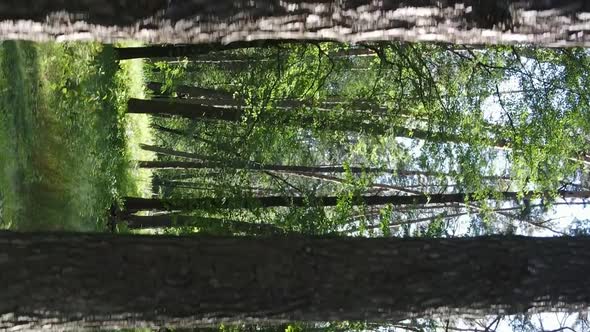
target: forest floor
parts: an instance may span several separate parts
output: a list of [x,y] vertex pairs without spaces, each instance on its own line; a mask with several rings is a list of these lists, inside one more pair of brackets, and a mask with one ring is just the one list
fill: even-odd
[[139,142],[150,142],[147,117],[125,117],[126,101],[130,96],[139,97],[143,94],[143,71],[141,62],[116,63],[112,47],[91,43],[58,43],[2,42],[0,49],[0,228],[20,230],[105,231],[108,208],[123,195],[144,195],[149,185],[149,174],[136,172],[131,161],[143,157],[134,146]]

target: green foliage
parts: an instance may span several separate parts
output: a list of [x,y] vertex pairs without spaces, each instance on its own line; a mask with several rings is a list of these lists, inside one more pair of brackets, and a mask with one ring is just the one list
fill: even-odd
[[[371,236],[385,235],[450,236],[448,229],[459,219],[468,224],[469,233],[514,232],[514,220],[526,217],[523,198],[547,201],[555,197],[563,182],[570,181],[582,164],[580,154],[586,143],[582,138],[589,128],[583,109],[586,102],[583,97],[588,62],[585,52],[511,47],[473,48],[455,45],[411,44],[388,42],[353,46],[334,43],[287,43],[267,48],[226,51],[169,63],[156,63],[147,73],[151,80],[163,82],[174,98],[174,88],[186,85],[210,89],[210,96],[181,96],[195,103],[210,103],[244,110],[241,122],[204,121],[168,118],[155,118],[156,125],[177,129],[182,135],[158,133],[160,145],[199,154],[202,160],[257,165],[290,165],[301,166],[340,165],[344,167],[382,168],[383,172],[349,172],[303,174],[295,172],[264,172],[246,168],[199,169],[181,172],[192,174],[190,185],[201,189],[170,186],[160,193],[165,197],[215,196],[242,202],[253,201],[250,211],[241,211],[238,217],[249,222],[260,220],[277,223],[286,229],[316,234],[337,233]],[[444,207],[412,211],[411,207],[391,208],[364,206],[360,200],[363,195],[413,195],[423,193],[466,193],[470,199]],[[305,196],[309,207],[263,209],[256,206],[256,196]],[[320,196],[337,196],[335,207],[321,207],[315,203]],[[500,192],[520,191],[520,200],[507,202]],[[195,210],[226,216],[237,212],[220,211],[201,206]],[[161,170],[156,173],[165,178],[174,177],[179,171]],[[517,212],[499,213],[509,203]],[[177,157],[158,156],[159,160],[173,160]],[[418,175],[400,175],[407,171],[422,173]],[[360,50],[361,55],[349,55]]]
[[0,86],[6,93],[1,94],[2,109],[12,111],[2,113],[0,143],[3,157],[0,161],[0,186],[3,196],[9,197],[2,214],[7,227],[26,230],[39,229],[65,229],[86,230],[101,229],[108,208],[120,193],[133,192],[133,185],[127,181],[129,169],[124,141],[123,118],[127,96],[124,74],[119,72],[111,48],[93,44],[35,44],[23,42],[4,42],[0,47],[3,74]]

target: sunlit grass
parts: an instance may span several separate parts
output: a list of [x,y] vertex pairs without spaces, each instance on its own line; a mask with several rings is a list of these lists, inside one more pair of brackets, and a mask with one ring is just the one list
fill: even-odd
[[[148,115],[144,114],[127,114],[125,121],[125,133],[128,153],[132,160],[150,160],[154,159],[154,153],[143,150],[138,146],[142,143],[151,144],[153,139],[150,127],[150,120]],[[144,89],[145,83],[143,72],[143,61],[139,59],[134,59],[121,62],[122,74],[128,77],[129,96],[136,98],[145,98],[145,93]],[[152,170],[138,168],[133,164],[129,175],[135,184],[135,191],[128,194],[146,197],[151,194],[151,186]]]
[[149,125],[146,118],[131,118],[126,122],[126,102],[129,95],[140,96],[143,92],[142,64],[130,62],[119,67],[111,47],[92,43],[59,44],[55,43],[35,44],[27,42],[5,42],[0,45],[0,166],[0,204],[1,227],[22,230],[104,230],[109,207],[122,196],[146,193],[149,174],[135,173],[129,166],[132,159],[148,158],[136,151],[137,142],[150,142]]

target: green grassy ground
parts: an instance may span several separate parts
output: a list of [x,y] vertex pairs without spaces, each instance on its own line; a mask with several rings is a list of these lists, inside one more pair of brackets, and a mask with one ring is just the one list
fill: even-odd
[[130,166],[130,160],[136,158],[128,147],[136,145],[135,140],[149,140],[146,120],[141,118],[126,122],[124,115],[126,101],[130,94],[141,94],[142,79],[140,63],[129,63],[120,68],[113,56],[112,47],[88,43],[57,44],[53,43],[37,44],[26,42],[5,42],[0,45],[0,193],[2,228],[25,230],[72,230],[81,231],[104,230],[108,207],[121,196],[131,194],[136,195],[144,192],[149,174],[137,174]]

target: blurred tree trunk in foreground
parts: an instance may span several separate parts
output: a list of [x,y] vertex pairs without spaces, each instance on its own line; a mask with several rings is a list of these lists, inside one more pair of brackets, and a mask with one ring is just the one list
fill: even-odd
[[0,279],[3,289],[0,293],[0,329],[18,330],[61,329],[144,327],[185,327],[232,322],[332,321],[337,320],[392,321],[429,314],[514,314],[530,310],[582,309],[590,305],[590,237],[533,238],[500,236],[472,238],[436,239],[390,239],[280,237],[268,238],[228,237],[116,236],[100,234],[21,233],[2,232],[0,237]]
[[497,0],[436,1],[411,0],[402,2],[390,0],[377,2],[367,0],[321,1],[297,1],[255,0],[247,2],[227,0],[144,0],[140,1],[98,0],[78,1],[23,0],[18,2],[0,1],[0,37],[8,39],[59,40],[93,39],[107,42],[123,39],[133,39],[147,42],[168,43],[224,43],[262,39],[328,39],[346,42],[358,42],[374,40],[433,41],[467,44],[532,43],[553,46],[587,45],[590,40],[585,27],[589,21],[590,3],[582,0],[551,0],[547,1]]

